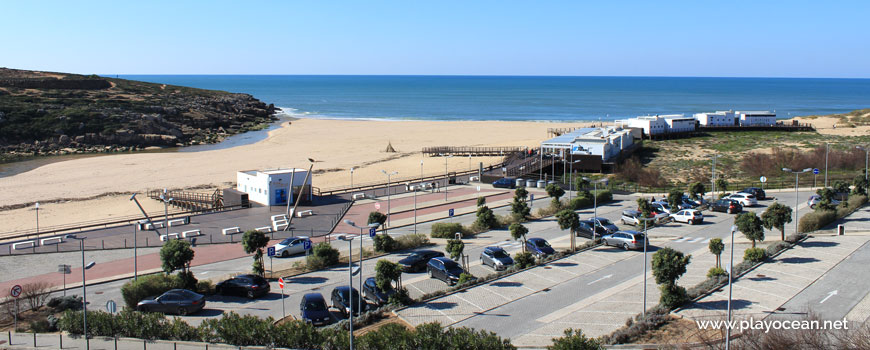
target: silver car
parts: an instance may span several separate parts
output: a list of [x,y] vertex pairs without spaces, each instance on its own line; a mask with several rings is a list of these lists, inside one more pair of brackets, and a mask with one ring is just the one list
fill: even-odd
[[625,231],[619,231],[609,235],[604,236],[603,239],[605,246],[611,246],[620,247],[626,250],[635,249],[643,249],[646,238],[644,234],[640,232],[627,230]]
[[310,240],[307,236],[300,236],[294,237],[287,238],[278,243],[274,245],[277,256],[285,258],[291,256],[289,255],[304,253],[305,251],[304,247],[306,241],[309,242],[309,246],[313,246]]

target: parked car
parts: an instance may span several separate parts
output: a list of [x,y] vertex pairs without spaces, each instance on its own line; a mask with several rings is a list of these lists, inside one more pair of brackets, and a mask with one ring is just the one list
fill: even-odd
[[363,298],[369,300],[373,302],[379,306],[387,304],[389,301],[389,297],[396,294],[396,290],[392,288],[385,291],[381,290],[377,285],[375,277],[370,277],[365,280],[363,287]]
[[137,310],[144,312],[159,312],[167,314],[187,315],[198,312],[204,308],[205,304],[205,296],[189,290],[181,289],[172,289],[155,298],[147,298],[141,301],[137,305]]
[[699,200],[692,200],[689,196],[685,195],[684,195],[682,199],[682,203],[681,207],[684,209],[694,209],[701,205],[703,201],[703,197],[699,196]]
[[733,199],[737,201],[744,207],[752,207],[757,205],[757,200],[753,194],[747,193],[735,193],[723,198]]
[[496,188],[506,188],[511,189],[515,188],[516,182],[516,180],[512,178],[502,178],[493,182],[492,186]]
[[540,258],[545,257],[551,255],[555,253],[555,251],[547,241],[541,238],[529,238],[526,242],[525,246],[527,251],[536,257]]
[[604,236],[603,239],[605,246],[612,246],[621,247],[626,250],[633,249],[643,249],[646,238],[643,233],[635,231],[619,231],[612,234]]
[[267,280],[257,275],[245,274],[247,275],[240,275],[221,282],[216,285],[215,288],[216,293],[226,295],[235,295],[244,296],[250,298],[256,298],[268,294],[270,290],[270,286]]
[[404,272],[415,272],[424,271],[430,259],[438,257],[443,257],[445,256],[443,252],[430,250],[420,250],[413,253],[407,257],[400,260],[398,262]]
[[481,264],[489,266],[496,270],[502,270],[514,264],[513,259],[507,254],[503,248],[499,247],[486,247],[481,253],[480,258]]
[[[594,217],[589,220],[594,220],[597,224],[597,228],[603,228],[605,234],[609,234],[615,232],[620,229],[608,219],[601,217]],[[601,234],[599,230],[595,232],[599,232],[599,236]]]
[[[815,209],[815,206],[821,201],[821,197],[818,195],[811,195],[808,200],[807,204],[811,209]],[[831,205],[835,206],[840,204],[841,202],[840,201],[835,199],[831,199]]]
[[606,230],[602,227],[594,227],[595,225],[594,221],[590,220],[580,220],[579,223],[578,228],[576,231],[576,236],[582,236],[591,238],[593,235],[593,229],[597,230],[596,235],[600,236]]
[[[624,210],[621,217],[621,223],[636,226],[643,226],[643,216],[641,212],[637,210]],[[655,218],[655,222],[660,222],[665,221],[670,219],[670,215],[663,213],[658,214],[654,213],[651,213],[650,218]]]
[[767,199],[765,191],[763,189],[756,187],[749,187],[738,192],[741,193],[748,193],[753,194],[756,198],[758,200],[765,200]]
[[743,208],[741,204],[737,201],[732,199],[723,198],[716,201],[712,203],[711,207],[710,207],[712,211],[724,212],[727,213],[732,214],[741,212]]
[[356,289],[348,286],[340,286],[335,288],[334,288],[331,294],[331,299],[333,307],[339,310],[344,317],[349,317],[352,305],[354,315],[366,311],[367,305],[365,302],[360,305],[360,295]]
[[699,211],[695,209],[684,209],[671,216],[677,222],[683,222],[689,224],[698,224],[703,222],[703,214]]
[[427,270],[430,278],[435,278],[443,281],[449,285],[453,285],[457,283],[461,275],[465,271],[454,261],[445,257],[437,257],[430,260],[427,265]]
[[328,307],[323,296],[319,293],[309,293],[304,295],[300,303],[300,307],[301,317],[303,321],[310,323],[315,326],[319,326],[329,324],[332,318],[332,316],[328,309]]
[[661,201],[656,201],[658,202],[653,202],[651,203],[653,210],[656,214],[657,215],[661,214],[665,214],[669,215],[673,213],[673,212],[670,206],[667,202]]
[[306,241],[309,242],[309,247],[313,246],[310,242],[309,237],[304,236],[292,237],[283,240],[275,245],[275,255],[286,258],[294,254],[305,253],[304,246]]

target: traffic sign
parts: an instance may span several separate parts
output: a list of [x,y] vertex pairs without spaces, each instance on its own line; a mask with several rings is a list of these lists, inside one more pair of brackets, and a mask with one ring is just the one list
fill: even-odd
[[454,215],[454,210],[452,207],[451,210],[450,208],[448,212],[449,216],[449,217],[453,217]]
[[479,192],[481,189],[482,188],[478,185],[476,188],[477,191]]
[[378,202],[377,201],[374,205],[377,210],[379,210],[381,207],[380,203]]
[[283,279],[283,277],[281,277],[280,279],[279,277],[278,284],[280,289],[284,289],[285,283]]
[[22,291],[22,287],[20,285],[16,285],[14,286],[13,286],[10,293],[12,297],[18,298],[20,295]]
[[533,201],[534,201],[534,194],[530,194],[530,200]]
[[303,249],[306,250],[306,251],[311,249],[311,242],[310,240],[307,240],[303,241]]
[[818,173],[820,172],[818,168],[814,168],[813,171],[814,174],[816,175],[820,174]]
[[375,227],[371,227],[370,229],[369,227],[369,236],[371,237],[375,237],[377,232],[376,228]]
[[64,274],[71,274],[71,265],[61,264],[59,265],[58,266],[58,272]]
[[274,246],[267,248],[267,256],[272,257],[276,255],[276,250]]
[[768,180],[767,179],[765,176],[761,176],[760,178],[760,182],[763,183],[764,183]]
[[116,308],[117,307],[115,302],[113,300],[109,300],[106,304],[106,308],[109,313],[114,313],[117,311]]

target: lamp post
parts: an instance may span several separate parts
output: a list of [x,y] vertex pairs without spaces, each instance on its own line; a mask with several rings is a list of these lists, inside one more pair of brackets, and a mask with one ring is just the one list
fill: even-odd
[[647,227],[647,222],[656,218],[643,218],[642,220],[644,223],[644,241],[643,264],[643,304],[642,317],[646,318],[645,317],[647,297],[647,250],[648,246]]
[[[592,181],[594,188],[593,200],[594,204],[593,223],[593,242],[595,242],[596,236],[596,231],[598,222],[597,211],[597,184],[602,183],[606,184],[608,181],[607,177],[599,180]],[[585,177],[584,176],[583,180],[589,181],[589,178]]]
[[829,187],[828,186],[828,161],[829,145],[830,144],[826,143],[825,162],[825,188]]
[[794,171],[789,168],[782,168],[782,171],[790,173],[795,174],[795,209],[794,207],[795,216],[794,220],[795,224],[795,234],[799,233],[798,232],[798,198],[799,194],[798,189],[798,182],[799,174],[809,172],[813,170],[812,168],[808,168],[798,171]]
[[[730,261],[728,267],[728,273],[729,281],[728,279],[729,292],[727,306],[727,321],[730,323],[732,316],[731,310],[732,292],[733,271],[734,249],[734,239],[735,231],[737,231],[737,227],[732,225],[731,230],[730,257]],[[730,339],[731,331],[730,327],[726,327],[726,350],[730,350]]]
[[421,158],[420,165],[420,171],[421,169],[420,176],[421,174],[420,179],[419,185],[415,187],[414,192],[414,233],[417,234],[417,193],[423,182],[423,161]]
[[165,212],[164,223],[164,229],[168,230],[167,231],[167,235],[169,233],[168,226],[168,205],[172,200],[173,202],[173,198],[169,197],[168,196],[167,190],[168,189],[164,188],[163,192],[164,193],[159,196],[159,198],[162,202],[163,200]]
[[376,229],[381,225],[378,223],[373,223],[366,226],[357,226],[353,221],[345,219],[344,222],[346,224],[359,229],[360,231],[360,247],[359,270],[359,301],[362,306],[362,299],[363,281],[362,276],[363,256],[363,238],[364,232],[363,230],[367,228],[371,229],[372,228]]
[[711,203],[716,200],[715,199],[715,171],[716,159],[721,156],[717,155],[709,155],[712,159],[712,163],[711,182],[711,197],[710,201]]
[[441,154],[446,157],[445,158],[445,184],[444,188],[445,196],[445,201],[448,201],[448,193],[449,177],[448,162],[449,158],[453,157],[453,155],[449,155]]
[[39,214],[38,216],[40,206],[38,201],[35,203],[36,221],[36,231],[37,237],[39,234]]
[[80,246],[82,262],[82,285],[83,293],[82,291],[83,303],[83,334],[86,341],[86,349],[89,350],[89,339],[87,335],[87,307],[86,284],[86,277],[85,270],[92,268],[96,264],[93,261],[85,265],[84,246],[84,241],[86,237],[79,238],[72,234],[64,236],[68,239],[74,239],[80,241]]
[[865,180],[866,182],[869,178],[868,177],[868,163],[870,163],[870,148],[860,146],[856,146],[856,148],[865,151]]
[[353,176],[355,168],[356,167],[351,167],[350,172],[350,187],[353,188]]
[[387,175],[388,179],[387,191],[388,199],[387,225],[387,226],[391,226],[390,211],[391,213],[391,176],[399,173],[396,171],[389,173],[384,170],[380,170],[383,174]]
[[348,237],[346,236],[340,239],[347,241],[349,244],[349,257],[348,266],[349,270],[348,299],[348,304],[350,309],[349,314],[349,327],[350,349],[353,350],[353,342],[354,338],[353,331],[353,306],[351,298],[352,296],[352,288],[353,282],[352,278],[354,274],[352,266],[352,245],[353,237]]
[[575,160],[570,163],[571,165],[571,169],[570,173],[571,175],[569,179],[569,189],[568,193],[569,195],[568,199],[569,203],[569,205],[572,197],[571,191],[572,193],[574,180],[575,179],[574,174],[574,164],[578,163],[582,160]]

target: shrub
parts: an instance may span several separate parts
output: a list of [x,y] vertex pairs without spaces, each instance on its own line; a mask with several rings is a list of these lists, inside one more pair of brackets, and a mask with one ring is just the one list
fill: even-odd
[[396,250],[402,250],[416,248],[424,245],[429,244],[429,239],[423,234],[407,234],[398,237],[395,241]]
[[152,296],[157,296],[171,289],[179,288],[183,288],[183,283],[178,276],[168,276],[164,274],[156,274],[152,275],[141,276],[137,279],[126,282],[121,289],[123,299],[128,308],[135,309],[139,301]]
[[339,251],[326,242],[321,242],[313,247],[313,254],[306,256],[306,266],[312,270],[318,270],[337,264],[339,260]]
[[514,255],[515,266],[519,269],[523,269],[529,267],[534,266],[535,262],[533,257],[531,253],[527,252],[519,252]]
[[460,275],[457,285],[464,285],[474,280],[474,276],[468,273],[463,272]]
[[387,216],[384,214],[377,211],[374,211],[369,214],[367,221],[367,224],[371,224],[376,223],[383,225],[387,220]]
[[563,337],[551,339],[554,343],[546,348],[550,350],[603,350],[605,349],[597,339],[593,338],[589,338],[579,329],[575,330],[570,328],[566,330],[565,328]]
[[396,288],[396,293],[390,296],[388,301],[390,305],[405,306],[412,304],[415,301],[410,297],[406,288]]
[[761,248],[749,248],[744,251],[744,260],[749,262],[756,263],[762,261],[765,257],[765,250]]
[[431,238],[454,238],[456,232],[464,233],[464,229],[461,224],[457,223],[436,223],[431,226]]
[[196,292],[202,294],[207,295],[211,295],[215,293],[215,287],[211,280],[201,280],[196,283],[196,289],[195,287]]
[[789,243],[783,241],[779,241],[767,247],[765,251],[765,256],[772,256],[780,252],[781,251],[790,247]]
[[596,193],[596,199],[598,204],[605,203],[609,202],[613,200],[613,195],[611,191],[609,190],[601,190]]
[[588,197],[583,197],[579,196],[572,199],[571,200],[568,205],[571,209],[576,210],[592,207],[593,203],[592,198]]
[[669,309],[673,309],[678,307],[684,304],[689,300],[688,295],[685,288],[678,285],[664,284],[660,286],[661,293],[660,304],[665,307]]
[[52,311],[56,313],[62,312],[68,310],[81,310],[83,301],[82,298],[75,295],[67,295],[69,296],[54,297],[49,300],[47,304],[48,307],[52,308]]
[[388,234],[381,234],[377,235],[373,238],[375,251],[382,252],[390,252],[396,249],[397,245],[396,241]]
[[801,217],[799,223],[799,232],[810,232],[818,230],[836,220],[837,214],[835,211],[827,210],[825,211],[814,211],[806,214]]
[[180,271],[176,276],[178,281],[180,282],[180,288],[194,290],[196,289],[198,282],[191,271]]
[[29,328],[31,332],[38,333],[43,333],[52,332],[57,329],[52,329],[50,322],[46,319],[43,320],[37,320],[29,322]]
[[708,271],[707,276],[708,278],[712,278],[718,276],[727,276],[727,273],[723,268],[719,267],[713,267]]
[[30,310],[34,310],[39,308],[45,304],[49,296],[50,284],[44,280],[26,284],[22,285],[22,291],[21,295],[26,302]]

